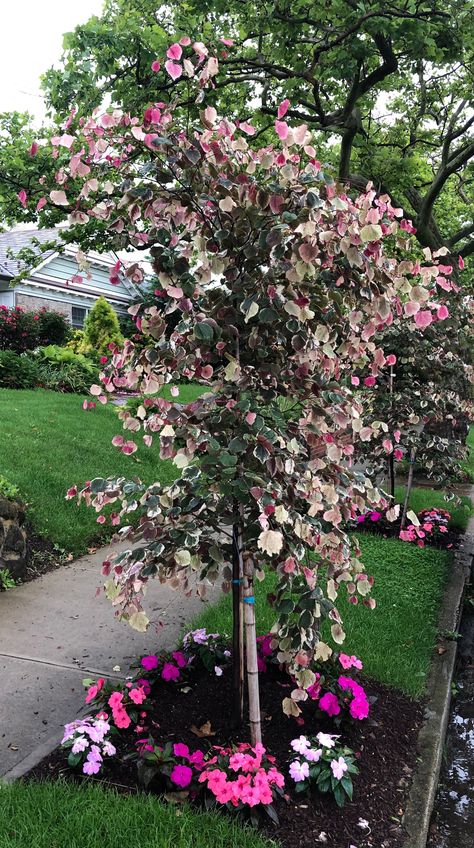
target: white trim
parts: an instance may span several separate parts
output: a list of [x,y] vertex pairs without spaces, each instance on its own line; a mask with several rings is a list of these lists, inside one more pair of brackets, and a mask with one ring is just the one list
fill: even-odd
[[90,300],[94,303],[100,296],[105,294],[107,300],[124,308],[128,308],[129,302],[126,298],[121,298],[107,292],[85,292],[77,291],[68,287],[64,289],[56,287],[52,281],[51,283],[31,280],[27,281],[23,284],[15,287],[15,290],[23,294],[32,294],[31,289],[39,289],[43,291],[51,292],[56,298],[66,302],[70,298],[74,299],[79,298]]
[[[22,295],[31,297],[40,296],[47,300],[60,303],[82,307],[88,309],[92,308],[98,298],[91,295],[87,295],[79,293],[67,292],[64,296],[62,292],[43,285],[39,283],[35,284],[31,282],[31,286],[19,286],[15,287],[15,291]],[[127,304],[123,304],[111,303],[119,313],[127,314]],[[38,288],[40,292],[31,291],[31,288]],[[76,302],[79,300],[87,300],[87,303]]]

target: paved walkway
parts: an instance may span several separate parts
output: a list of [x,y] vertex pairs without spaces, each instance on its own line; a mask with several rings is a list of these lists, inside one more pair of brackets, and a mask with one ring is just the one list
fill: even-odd
[[101,563],[114,548],[102,549],[31,582],[0,595],[0,777],[19,764],[39,746],[60,735],[64,723],[73,719],[84,704],[83,677],[93,675],[113,675],[113,667],[119,665],[121,674],[126,674],[131,661],[140,653],[173,647],[185,623],[193,618],[204,606],[197,596],[187,598],[156,581],[151,580],[146,599],[146,609],[152,623],[146,634],[137,633],[126,623],[115,619],[111,605],[102,593],[96,598],[96,588],[102,584]]

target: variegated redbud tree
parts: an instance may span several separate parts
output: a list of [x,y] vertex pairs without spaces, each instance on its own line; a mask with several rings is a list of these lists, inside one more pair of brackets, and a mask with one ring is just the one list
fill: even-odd
[[[286,713],[296,715],[316,677],[310,666],[331,656],[330,640],[340,646],[345,634],[337,603],[339,592],[347,592],[351,602],[375,606],[357,544],[343,529],[346,521],[386,501],[365,475],[351,467],[355,442],[375,438],[383,424],[364,417],[363,402],[352,393],[351,374],[366,366],[374,376],[387,365],[376,336],[404,311],[404,302],[422,302],[437,321],[445,293],[442,289],[426,299],[425,292],[437,286],[437,260],[419,264],[396,259],[401,211],[392,207],[388,196],[378,197],[370,184],[364,194],[353,196],[322,173],[307,125],[291,126],[284,120],[288,102],[280,104],[274,145],[259,149],[250,123],[234,124],[203,103],[199,119],[182,120],[171,104],[155,103],[140,118],[114,111],[97,114],[52,142],[58,158],[57,186],[43,196],[70,213],[70,222],[90,229],[91,221],[100,221],[116,249],[148,249],[164,308],[133,306],[137,329],[154,342],[138,349],[129,341],[113,354],[102,375],[103,385],[90,389],[103,402],[120,389],[144,395],[135,415],[123,408],[119,413],[124,432],[112,441],[125,454],[159,441],[161,458],[173,461],[179,475],[173,484],[144,486],[137,480],[95,478],[78,494],[99,513],[112,503],[120,540],[131,544],[104,566],[106,591],[118,614],[140,631],[149,624],[142,600],[148,581],[155,577],[190,592],[220,582],[227,591],[233,588],[235,699],[238,714],[242,708],[243,623],[244,619],[251,741],[261,738],[255,626],[254,580],[264,580],[267,568],[278,574],[278,587],[270,599],[276,613],[273,634],[278,657],[295,679],[295,688],[282,704]],[[171,80],[185,73],[203,102],[218,73],[218,61],[203,45],[184,38],[169,48],[166,68]],[[189,379],[202,385],[206,392],[192,404],[179,403],[179,382]],[[141,262],[118,262],[113,275],[126,274],[138,283],[146,277]],[[166,316],[178,312],[179,320],[171,334],[166,332]],[[156,395],[164,384],[173,385],[171,402]],[[321,627],[328,619],[328,641],[322,641]]]

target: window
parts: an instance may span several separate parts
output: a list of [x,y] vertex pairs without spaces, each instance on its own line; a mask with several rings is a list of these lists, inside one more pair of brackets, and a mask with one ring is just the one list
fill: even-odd
[[77,329],[82,329],[84,324],[85,319],[87,314],[87,309],[83,307],[72,306],[71,321],[73,327]]

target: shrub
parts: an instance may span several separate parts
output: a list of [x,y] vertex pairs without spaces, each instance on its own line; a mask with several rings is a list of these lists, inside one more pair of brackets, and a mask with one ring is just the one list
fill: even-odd
[[55,311],[44,308],[38,314],[38,325],[39,343],[43,345],[51,345],[49,344],[63,345],[67,341],[71,334],[71,327],[66,317],[62,314]]
[[36,384],[38,369],[35,361],[29,356],[25,354],[21,355],[11,350],[0,350],[0,387],[4,388],[23,389],[34,388]]
[[8,500],[20,500],[20,491],[17,486],[16,486],[0,474],[0,495]]
[[107,354],[109,344],[121,345],[123,341],[117,314],[113,308],[103,297],[99,297],[89,313],[84,324],[84,337],[83,344],[80,348],[80,352],[85,353],[93,351],[103,354]]
[[88,392],[91,385],[98,377],[98,370],[86,356],[76,353],[68,348],[63,348],[56,345],[50,345],[38,351],[38,367],[37,384],[45,388],[55,391],[69,393],[81,393]]
[[15,587],[15,581],[10,574],[9,570],[5,568],[0,570],[0,592],[8,590]]
[[70,337],[65,346],[67,349],[71,350],[76,353],[81,353],[81,351],[84,347],[84,331],[78,329],[71,333]]
[[18,306],[10,309],[4,306],[0,306],[0,350],[4,350],[13,351],[19,353],[35,348],[39,342],[39,316],[32,312],[27,312]]

